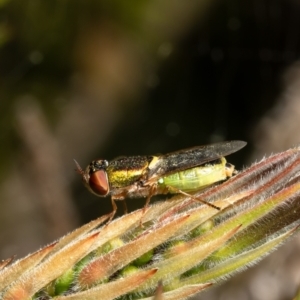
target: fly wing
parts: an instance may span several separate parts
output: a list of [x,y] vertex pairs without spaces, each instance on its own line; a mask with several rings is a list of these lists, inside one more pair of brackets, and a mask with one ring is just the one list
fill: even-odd
[[157,157],[157,160],[152,163],[150,162],[148,175],[145,183],[154,181],[161,177],[177,172],[195,167],[217,159],[224,156],[228,155],[239,150],[244,147],[247,143],[243,141],[226,141],[228,142],[223,142],[190,148],[181,150]]

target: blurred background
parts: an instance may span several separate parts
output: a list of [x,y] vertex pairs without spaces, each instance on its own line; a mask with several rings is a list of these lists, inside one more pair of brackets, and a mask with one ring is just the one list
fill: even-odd
[[[121,155],[139,155],[163,153],[193,146],[225,140],[240,139],[248,142],[249,146],[228,158],[240,170],[263,156],[300,144],[300,2],[295,0],[225,0],[221,1],[207,0],[196,1],[166,0],[123,1],[119,0],[0,0],[0,247],[0,260],[16,255],[20,258],[94,218],[111,211],[110,200],[93,196],[82,185],[80,176],[75,171],[74,158],[84,167],[95,158],[111,159]],[[298,236],[258,265],[194,299],[291,299],[300,284],[300,240]],[[144,200],[126,201],[130,211],[144,205]]]

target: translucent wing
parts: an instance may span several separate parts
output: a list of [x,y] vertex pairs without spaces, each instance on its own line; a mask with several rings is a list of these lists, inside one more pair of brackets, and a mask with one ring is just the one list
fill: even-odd
[[201,146],[192,147],[192,148],[185,149],[159,156],[154,160],[150,163],[148,175],[145,183],[154,181],[161,177],[172,174],[173,173],[192,168],[217,159],[224,156],[228,155],[237,151],[244,147],[247,143],[243,141],[226,141],[228,142],[223,142]]

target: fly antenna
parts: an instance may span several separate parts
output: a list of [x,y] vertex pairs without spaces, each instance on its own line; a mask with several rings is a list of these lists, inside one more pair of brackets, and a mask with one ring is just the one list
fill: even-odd
[[74,159],[73,159],[75,163],[76,167],[75,171],[81,175],[85,174],[84,173],[84,172],[78,162]]

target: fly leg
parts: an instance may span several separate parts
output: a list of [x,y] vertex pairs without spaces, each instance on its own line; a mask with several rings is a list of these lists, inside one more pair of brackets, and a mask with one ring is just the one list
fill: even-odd
[[142,215],[140,221],[140,225],[141,229],[143,227],[142,223],[144,215],[149,205],[151,199],[155,194],[157,186],[153,184],[149,188],[149,193],[146,199],[146,202],[144,206],[142,211]]
[[112,220],[117,210],[117,206],[115,202],[115,199],[112,195],[111,200],[113,210],[110,214],[110,217],[106,225],[108,225]]
[[117,201],[123,201],[124,214],[127,214],[127,207],[125,199],[126,197],[126,193],[122,193],[117,195],[111,196],[111,201],[113,210],[110,215],[109,219],[107,223],[108,224],[112,221],[113,217],[114,217],[117,210],[116,200]]
[[219,210],[221,210],[221,208],[211,203],[201,199],[202,198],[195,197],[192,195],[181,190],[171,186],[167,186],[167,187],[169,190],[170,191],[174,191],[175,193],[179,193],[189,197],[193,200],[196,201],[200,202],[213,208]]
[[124,214],[127,214],[128,212],[127,205],[125,199],[121,202],[123,202],[123,206]]

